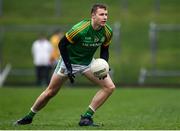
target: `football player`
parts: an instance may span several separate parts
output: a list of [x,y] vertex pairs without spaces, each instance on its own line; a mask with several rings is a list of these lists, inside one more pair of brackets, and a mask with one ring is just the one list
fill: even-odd
[[92,74],[91,70],[90,72],[89,66],[93,59],[93,57],[98,47],[100,47],[100,57],[108,61],[109,57],[109,45],[111,41],[112,37],[112,30],[108,24],[106,23],[108,18],[108,13],[107,6],[103,4],[94,4],[91,10],[91,19],[83,20],[72,27],[65,35],[61,40],[59,44],[59,48],[61,53],[62,60],[61,58],[58,63],[54,73],[48,86],[37,99],[33,105],[30,111],[26,116],[19,120],[14,123],[17,125],[23,125],[32,123],[33,118],[38,111],[45,107],[49,100],[56,95],[59,90],[67,79],[69,79],[71,83],[74,83],[75,74],[79,73],[83,74],[86,78],[95,83],[101,87],[95,95],[90,103],[88,108],[85,112],[81,117],[79,122],[79,126],[97,126],[93,121],[93,115],[97,109],[103,105],[103,104],[113,92],[116,87],[111,79],[109,73],[105,78],[99,79]]

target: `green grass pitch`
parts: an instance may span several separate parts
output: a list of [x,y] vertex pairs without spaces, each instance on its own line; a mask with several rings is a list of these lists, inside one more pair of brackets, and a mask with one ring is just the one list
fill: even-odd
[[31,125],[21,126],[13,126],[12,123],[26,114],[29,110],[36,98],[45,88],[41,88],[25,87],[23,88],[7,87],[4,88],[0,88],[0,130],[30,130],[28,129],[35,130],[74,130],[109,130],[107,129],[116,130],[122,130],[126,129],[131,130],[142,129],[165,130],[176,129],[180,129],[180,89],[174,88],[146,88],[148,87],[140,88],[120,88],[116,89],[112,96],[108,100],[94,115],[94,121],[98,123],[102,123],[104,125],[100,127],[79,127],[77,124],[79,120],[80,116],[86,109],[91,99],[98,89],[93,87],[89,88],[67,87],[61,89],[57,96],[52,99],[45,108],[38,113],[35,118]]

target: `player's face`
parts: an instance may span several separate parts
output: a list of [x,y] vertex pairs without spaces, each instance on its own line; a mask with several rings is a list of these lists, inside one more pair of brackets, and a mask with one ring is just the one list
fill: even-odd
[[94,24],[98,25],[99,26],[105,26],[108,16],[108,14],[107,10],[106,10],[102,8],[98,8],[96,12],[92,14],[92,18],[94,22]]

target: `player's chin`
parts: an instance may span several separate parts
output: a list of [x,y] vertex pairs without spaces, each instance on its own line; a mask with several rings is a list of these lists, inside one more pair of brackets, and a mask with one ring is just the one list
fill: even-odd
[[101,21],[101,26],[105,26],[106,25],[106,21]]
[[107,24],[103,22],[104,23],[101,23],[102,28],[103,27]]

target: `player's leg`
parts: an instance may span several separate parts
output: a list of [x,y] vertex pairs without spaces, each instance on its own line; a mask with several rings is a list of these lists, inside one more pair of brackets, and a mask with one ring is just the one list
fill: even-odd
[[92,110],[97,110],[106,100],[112,93],[114,91],[115,87],[115,86],[109,75],[109,73],[106,78],[102,80],[97,79],[99,78],[94,77],[94,76],[90,71],[86,71],[88,72],[85,72],[85,76],[91,81],[99,85],[101,88],[96,94],[92,100],[90,106],[94,109]]
[[[97,109],[103,104],[112,93],[114,91],[115,87],[115,86],[109,75],[109,73],[106,78],[102,80],[100,80],[94,76],[90,70],[89,70],[84,73],[84,74],[89,80],[99,85],[101,88],[96,94],[93,98],[90,104],[88,109],[82,117],[79,123],[80,126],[87,126],[93,124],[92,117],[92,116]],[[89,120],[89,121],[87,120],[88,118]]]
[[34,115],[44,107],[52,97],[56,95],[60,88],[67,78],[68,77],[57,75],[55,72],[52,77],[49,85],[46,90],[42,92],[40,96],[38,97],[32,107],[30,112],[24,117],[16,122],[15,124],[18,125],[22,125],[29,124],[31,123],[34,116]]
[[51,98],[56,95],[63,83],[65,82],[66,78],[67,77],[63,77],[56,74],[53,74],[52,78],[51,79],[50,83],[46,90],[42,92],[42,93],[37,99],[31,109],[36,112],[37,112],[43,108],[48,102],[50,99]]

